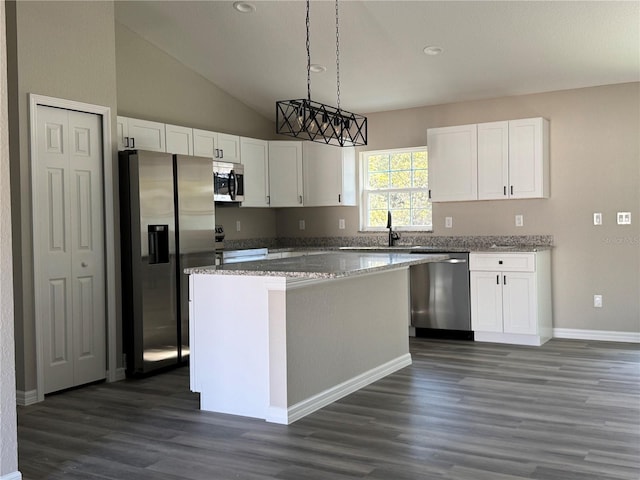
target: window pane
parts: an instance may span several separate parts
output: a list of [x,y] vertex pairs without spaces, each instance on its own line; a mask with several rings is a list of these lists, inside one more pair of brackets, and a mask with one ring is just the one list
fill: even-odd
[[391,155],[391,170],[407,170],[411,169],[411,152],[404,152],[402,153],[396,153]]
[[407,207],[407,209],[393,209],[391,210],[393,222],[393,227],[402,226],[410,226],[411,218],[410,211]]
[[373,193],[369,195],[369,210],[382,210],[387,211],[389,207],[388,200],[388,193]]
[[408,192],[406,193],[390,193],[389,197],[390,210],[404,209],[410,209],[410,193]]
[[414,226],[431,226],[431,212],[430,208],[428,209],[415,209],[412,211],[413,223]]
[[429,203],[428,194],[426,191],[415,191],[411,193],[412,203],[412,208],[417,209],[430,207]]
[[427,170],[414,170],[413,173],[413,187],[424,188],[426,189],[428,185],[428,181]]
[[369,173],[369,187],[372,189],[389,188],[389,172],[385,172],[381,173]]
[[383,210],[370,210],[369,213],[368,225],[372,227],[386,227],[387,221],[387,209]]
[[369,155],[368,158],[368,172],[376,172],[385,171],[389,170],[389,155]]
[[391,188],[411,188],[411,172],[408,170],[405,171],[392,171],[390,175],[391,179]]
[[427,154],[426,150],[421,152],[414,152],[413,155],[413,168],[416,169],[426,169],[427,167]]

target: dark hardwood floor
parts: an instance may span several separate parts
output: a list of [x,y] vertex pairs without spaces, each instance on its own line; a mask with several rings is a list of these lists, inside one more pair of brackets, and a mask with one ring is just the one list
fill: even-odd
[[96,385],[48,397],[43,403],[18,409],[19,466],[25,480],[46,479],[218,480],[229,479],[264,480],[346,480],[350,479],[401,480],[417,479],[494,480],[538,479],[545,480],[638,480],[640,476],[640,345],[555,339],[540,348],[439,340],[413,339],[411,343],[414,364],[289,426],[269,424],[264,421],[198,411],[198,396],[188,390],[188,370],[184,368],[146,379]]

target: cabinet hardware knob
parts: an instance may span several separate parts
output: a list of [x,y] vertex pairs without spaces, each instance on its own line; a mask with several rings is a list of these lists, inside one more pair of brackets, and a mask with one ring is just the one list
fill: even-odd
[[512,184],[510,187],[510,193],[512,196],[514,192],[514,188]]
[[503,278],[503,284],[505,285],[507,284],[506,275],[504,275]]
[[124,137],[124,145],[125,147],[129,147],[129,137]]
[[500,284],[499,279],[499,275],[496,275],[496,284],[498,285]]
[[503,260],[499,260],[498,262],[501,266],[503,264]]
[[87,262],[81,262],[81,265],[83,268],[88,266]]
[[131,148],[135,148],[135,139],[134,137],[130,137],[131,144],[130,146]]
[[506,196],[507,194],[507,187],[505,186],[503,186],[503,195]]

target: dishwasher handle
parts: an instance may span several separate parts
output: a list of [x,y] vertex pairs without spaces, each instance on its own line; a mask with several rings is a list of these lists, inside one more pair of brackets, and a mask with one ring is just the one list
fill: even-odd
[[455,259],[450,259],[442,260],[434,262],[432,263],[441,263],[458,264],[467,263],[467,261],[466,259],[462,259],[454,258]]

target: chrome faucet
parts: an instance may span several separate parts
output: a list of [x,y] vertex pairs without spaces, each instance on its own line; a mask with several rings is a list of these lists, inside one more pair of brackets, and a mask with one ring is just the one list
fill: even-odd
[[392,216],[390,211],[388,211],[387,229],[388,228],[389,229],[388,240],[388,244],[389,248],[394,246],[396,241],[399,240],[400,236],[398,232],[394,232],[392,228]]

